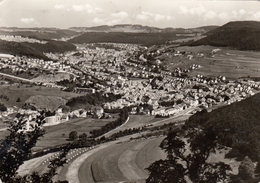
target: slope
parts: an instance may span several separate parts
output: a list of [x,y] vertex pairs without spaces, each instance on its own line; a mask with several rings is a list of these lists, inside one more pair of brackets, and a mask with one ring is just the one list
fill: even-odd
[[199,112],[189,118],[190,119],[186,122],[187,126],[196,126],[198,125],[204,127],[212,127],[219,132],[219,139],[222,144],[228,146],[233,147],[233,152],[237,152],[236,156],[243,156],[247,155],[256,160],[260,151],[260,142],[259,144],[260,136],[260,115],[259,111],[260,101],[260,92],[258,94],[236,103],[216,109],[209,113],[205,111]]
[[76,46],[70,43],[62,41],[49,41],[45,44],[33,43],[24,43],[26,42],[20,43],[16,42],[12,42],[1,40],[0,41],[0,53],[4,53],[8,54],[24,56],[35,58],[37,58],[47,60],[51,60],[42,53],[45,52],[50,52],[63,53],[67,51],[71,51],[76,49]]
[[191,43],[189,44],[190,46],[207,45],[223,47],[229,47],[241,50],[260,50],[260,42],[258,41],[260,37],[260,22],[252,21],[239,21],[237,22],[230,22],[218,28],[208,32],[206,37],[199,40]]

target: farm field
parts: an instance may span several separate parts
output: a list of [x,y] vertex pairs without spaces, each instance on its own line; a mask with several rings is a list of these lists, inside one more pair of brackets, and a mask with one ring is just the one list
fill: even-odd
[[159,145],[164,138],[156,138],[154,139],[150,139],[134,141],[111,145],[92,154],[81,166],[79,170],[79,179],[81,183],[92,183],[101,181],[105,183],[112,183],[129,180],[139,182],[144,182],[148,175],[148,173],[145,169],[153,162],[160,159],[164,159],[166,157],[164,152],[160,150]]

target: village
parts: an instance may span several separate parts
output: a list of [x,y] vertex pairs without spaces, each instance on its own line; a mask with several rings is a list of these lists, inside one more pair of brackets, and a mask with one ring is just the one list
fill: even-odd
[[[80,93],[82,95],[99,92],[105,94],[110,93],[122,95],[120,99],[96,107],[95,110],[81,109],[64,113],[61,108],[57,108],[54,116],[50,116],[46,118],[47,124],[51,125],[67,121],[72,117],[94,117],[96,118],[109,117],[109,114],[104,114],[104,110],[119,109],[126,107],[132,107],[131,114],[153,115],[160,117],[168,117],[176,115],[185,110],[190,109],[191,114],[204,109],[211,110],[216,107],[222,105],[227,105],[244,99],[255,94],[260,88],[260,83],[252,80],[231,80],[223,76],[218,76],[213,78],[209,78],[199,74],[193,77],[183,77],[183,73],[189,73],[204,67],[193,63],[187,68],[176,67],[173,71],[166,70],[161,67],[161,62],[157,59],[150,68],[144,64],[144,57],[133,58],[133,55],[148,49],[139,45],[125,44],[103,43],[106,46],[113,47],[108,49],[102,47],[98,47],[93,44],[78,45],[77,51],[71,52],[64,54],[46,53],[46,55],[57,59],[55,60],[45,61],[41,59],[23,57],[4,54],[0,55],[0,72],[3,77],[15,77],[15,82],[28,82],[35,85],[45,87],[55,87],[68,92],[68,87],[64,81],[76,83],[70,92]],[[32,117],[33,111],[12,107],[3,112],[0,116],[6,116],[19,111]],[[203,56],[203,53],[189,53],[185,55],[188,59],[192,60],[193,56]],[[184,55],[178,51],[170,50],[176,58]],[[155,70],[152,68],[161,68]],[[23,76],[26,72],[26,78]],[[7,81],[3,82],[8,85]]]

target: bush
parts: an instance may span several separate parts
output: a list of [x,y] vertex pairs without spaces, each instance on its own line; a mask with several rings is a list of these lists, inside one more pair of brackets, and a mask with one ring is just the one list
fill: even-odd
[[260,160],[258,160],[255,170],[256,173],[260,173]]
[[71,131],[73,132],[70,132],[69,136],[69,140],[72,140],[73,141],[77,139],[78,137],[78,135],[76,131]]
[[21,102],[21,100],[19,96],[16,101],[17,102]]
[[251,159],[247,156],[246,156],[241,163],[239,167],[239,174],[238,174],[241,179],[245,180],[249,180],[253,178],[254,178],[254,165]]
[[0,103],[0,111],[5,112],[3,111],[7,111],[7,108],[4,104]]

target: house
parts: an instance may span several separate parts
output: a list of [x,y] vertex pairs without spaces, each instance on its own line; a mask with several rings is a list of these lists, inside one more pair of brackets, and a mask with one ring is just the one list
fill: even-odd
[[164,116],[165,114],[165,108],[157,108],[159,109],[154,109],[151,114],[154,115],[159,115]]
[[101,107],[94,107],[92,108],[91,109],[91,113],[95,115],[93,116],[95,116],[100,119],[103,115],[104,111],[105,110]]
[[62,117],[58,116],[54,115],[56,116],[50,116],[45,118],[44,121],[45,119],[45,124],[44,125],[46,126],[56,124],[60,122],[61,118]]

